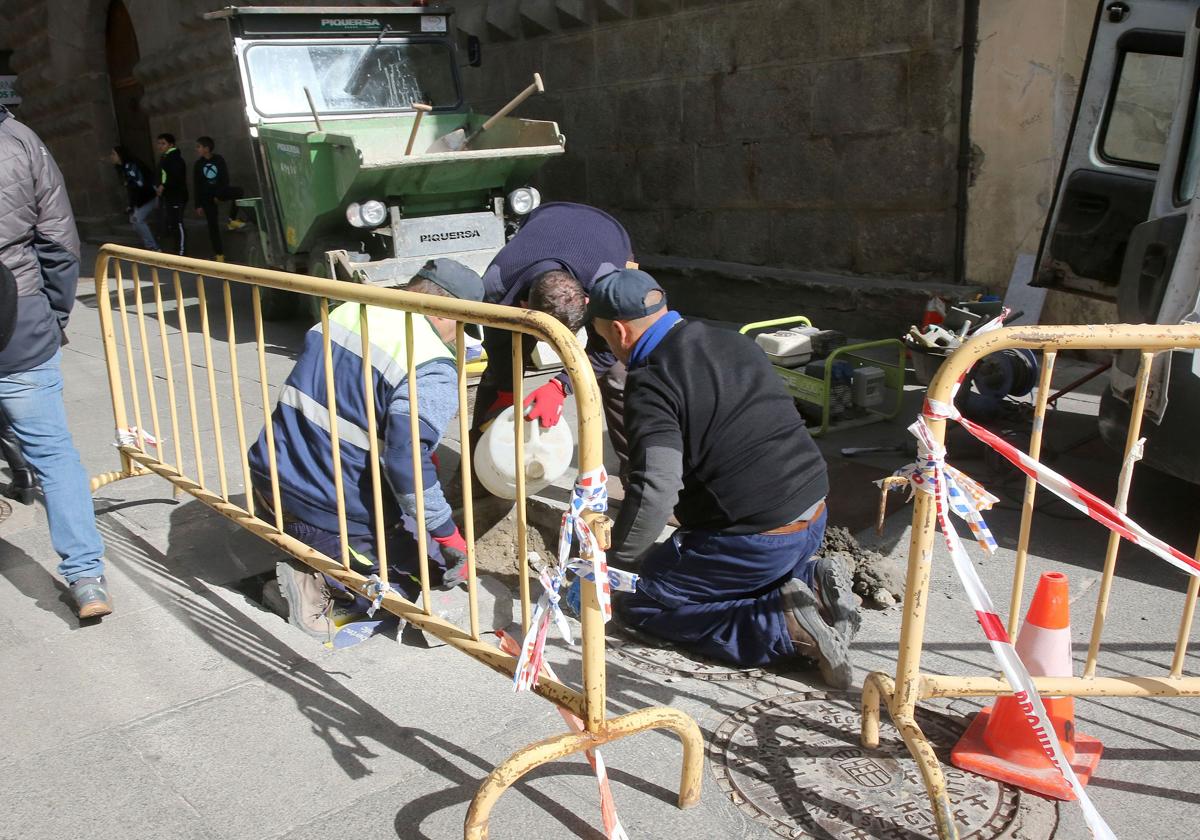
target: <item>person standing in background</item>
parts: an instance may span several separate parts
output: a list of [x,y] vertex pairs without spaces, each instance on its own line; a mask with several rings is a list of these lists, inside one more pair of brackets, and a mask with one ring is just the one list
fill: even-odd
[[233,232],[245,226],[245,222],[239,220],[236,200],[244,196],[244,191],[239,187],[230,185],[228,168],[223,157],[214,153],[215,142],[210,136],[202,136],[196,139],[195,150],[197,154],[193,175],[196,209],[196,215],[206,218],[211,247],[215,260],[221,262],[225,260],[218,219],[218,201],[230,201],[230,209],[227,229]]
[[158,165],[159,182],[155,189],[160,201],[163,213],[163,233],[166,238],[175,237],[177,247],[169,250],[182,256],[185,252],[186,239],[183,221],[183,212],[189,198],[186,181],[186,164],[175,144],[174,134],[162,133],[157,136],[156,146],[160,154]]

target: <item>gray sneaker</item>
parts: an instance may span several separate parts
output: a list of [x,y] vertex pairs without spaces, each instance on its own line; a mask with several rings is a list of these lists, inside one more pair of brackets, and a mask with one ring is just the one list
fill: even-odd
[[111,599],[107,591],[107,581],[102,575],[98,577],[85,577],[77,579],[70,584],[70,592],[75,602],[78,615],[80,619],[88,619],[97,618],[111,614],[113,610]]
[[281,561],[276,564],[276,573],[280,591],[288,607],[288,623],[313,637],[325,641],[331,640],[334,630],[330,616],[332,608],[332,599],[330,588],[321,573],[311,571],[297,562]]
[[816,659],[822,676],[831,687],[845,689],[852,685],[853,673],[848,657],[849,641],[822,619],[816,595],[803,581],[794,578],[787,581],[780,589],[785,621],[798,654]]
[[823,616],[848,643],[856,636],[861,624],[861,618],[858,603],[853,592],[851,574],[845,564],[830,556],[822,556],[817,559],[814,571],[814,590],[819,602]]

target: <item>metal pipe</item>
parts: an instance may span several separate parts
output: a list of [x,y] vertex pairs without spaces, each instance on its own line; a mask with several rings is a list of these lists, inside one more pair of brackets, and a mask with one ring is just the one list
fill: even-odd
[[[526,486],[524,462],[524,438],[522,425],[518,424],[514,437],[514,457],[515,461],[517,542],[516,549],[518,567],[522,632],[527,635],[530,629],[531,611],[530,576],[528,553],[528,532]],[[514,407],[524,407],[524,366],[523,335],[515,332],[512,336],[513,393]],[[524,413],[515,408],[514,413],[519,416]]]
[[[464,467],[463,478],[464,495],[470,498],[471,451],[467,412],[468,398],[466,376],[465,341],[465,324],[459,320],[455,326],[456,364],[458,389],[461,460]],[[473,508],[464,503],[464,537],[467,548],[469,623],[472,637],[478,639],[480,633],[477,590],[477,574]]]
[[331,441],[331,462],[334,481],[342,567],[346,570],[350,570],[350,552],[341,462],[339,427],[336,392],[333,370],[331,337],[329,327],[329,302],[327,297],[320,297],[320,320],[322,336],[324,371],[324,381],[326,392],[326,406],[329,417],[329,429]]
[[271,488],[272,509],[276,528],[282,533],[284,525],[277,468],[277,460],[270,397],[267,376],[264,335],[260,289],[255,285],[252,289],[252,305],[255,328],[262,405],[264,416],[264,432],[267,448]]
[[224,279],[223,286],[224,308],[230,359],[230,372],[233,395],[236,428],[243,479],[243,485],[247,509],[251,515],[255,514],[254,495],[249,466],[247,440],[245,429],[243,408],[240,390],[240,379],[237,355],[237,344],[233,317],[230,281]]
[[[182,471],[183,467],[176,392],[173,371],[173,364],[166,332],[166,327],[163,315],[163,304],[158,269],[154,268],[151,273],[153,294],[157,313],[161,346],[165,368],[174,452],[176,469]],[[159,457],[162,458],[162,445],[160,440]]]
[[[1015,640],[1019,628],[1028,550],[1037,486],[1036,479],[1027,476],[1023,501],[1013,579],[1008,625],[1008,635]],[[1040,460],[1041,449],[1048,398],[1057,354],[1052,350],[1047,350],[1043,356],[1028,454],[1035,460]]]
[[[132,401],[135,427],[135,435],[139,448],[144,451],[145,444],[142,419],[141,418],[138,379],[133,359],[132,344],[132,335],[129,327],[124,290],[124,280],[122,274],[120,260],[116,264],[117,295],[122,331],[124,337],[125,357],[129,375],[130,389],[130,396]],[[124,433],[128,429],[128,425],[120,427],[120,431]]]
[[[97,257],[95,275],[96,298],[101,326],[101,336],[103,344],[114,419],[117,429],[122,430],[128,427],[125,402],[123,381],[120,374],[119,353],[116,342],[109,288],[110,283],[109,276],[110,257],[102,250]],[[121,459],[121,474],[129,474],[132,469],[132,462],[122,454]],[[92,492],[99,488],[93,484]]]
[[[422,606],[427,616],[432,614],[432,607],[428,561],[428,533],[424,525],[425,519],[423,472],[419,426],[419,411],[416,360],[415,355],[414,316],[412,312],[405,312],[405,322],[406,378],[409,402],[410,442],[414,480],[416,535],[418,547],[419,577],[422,596]],[[460,408],[465,405],[460,392]],[[463,516],[470,521],[469,509]]]
[[[1047,696],[1100,697],[1171,697],[1200,696],[1200,676],[1178,679],[1163,677],[1038,677],[1032,678],[1039,694]],[[1012,687],[1002,678],[987,676],[957,676],[926,674],[922,676],[920,699],[981,696],[985,697],[1010,695],[1014,693]]]
[[[1119,477],[1114,507],[1121,513],[1125,512],[1134,470],[1138,456],[1134,453],[1139,441],[1149,380],[1154,358],[1154,353],[1143,352],[1138,372],[1134,399],[1132,404],[1122,467]],[[1088,678],[1094,677],[1115,569],[1121,538],[1117,531],[1110,531],[1106,552],[1105,560],[1084,674]]]
[[200,441],[192,358],[186,311],[183,301],[181,278],[178,271],[173,271],[173,280],[182,345],[186,385],[188,394],[188,402],[197,482],[200,487],[206,487],[202,451]]
[[[386,540],[387,527],[384,520],[383,485],[380,469],[380,460],[375,399],[373,357],[369,329],[369,307],[358,305],[360,332],[364,403],[367,419],[369,463],[373,502],[373,513],[375,520],[376,558],[380,569],[380,578],[386,588],[388,582],[388,562]],[[423,521],[418,519],[416,526],[419,531],[423,529]]]
[[154,438],[157,443],[155,448],[160,460],[162,459],[162,440],[157,407],[156,393],[147,337],[140,274],[138,270],[138,265],[135,263],[130,266],[134,291],[135,311],[146,385],[148,394],[151,417],[151,427]]
[[221,489],[221,495],[227,502],[229,498],[224,451],[224,445],[220,417],[219,402],[215,378],[204,276],[198,274],[196,278],[201,330],[210,402],[210,412],[214,427],[213,432],[216,445],[216,457],[218,468],[219,485]]

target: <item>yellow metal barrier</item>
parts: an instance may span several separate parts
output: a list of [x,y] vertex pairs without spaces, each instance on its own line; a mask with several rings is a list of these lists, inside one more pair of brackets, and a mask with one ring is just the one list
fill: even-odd
[[[418,405],[411,324],[415,314],[456,320],[464,533],[468,548],[469,628],[461,628],[431,613],[426,532],[418,527],[419,566],[423,608],[389,590],[383,596],[382,607],[511,679],[517,660],[480,637],[463,331],[465,322],[513,332],[514,403],[523,401],[522,344],[524,334],[546,342],[557,352],[571,378],[578,411],[578,449],[581,474],[602,467],[601,410],[597,382],[575,337],[554,319],[534,311],[305,277],[288,273],[168,255],[115,245],[104,245],[97,258],[95,283],[122,469],[92,478],[92,490],[129,477],[155,474],[276,547],[370,599],[367,579],[350,568],[329,326],[330,299],[404,311],[408,328],[408,382],[410,405]],[[261,300],[262,288],[319,297],[334,472],[341,537],[341,557],[331,559],[285,533],[276,465]],[[582,606],[582,692],[542,675],[533,691],[582,719],[586,731],[552,736],[518,751],[489,774],[471,803],[463,830],[466,840],[486,839],[489,814],[498,797],[527,771],[553,760],[649,729],[668,729],[679,736],[684,749],[678,806],[694,806],[700,796],[703,740],[692,718],[671,707],[648,707],[613,718],[607,716],[604,624],[593,584],[584,580]],[[250,290],[257,360],[257,394],[262,404],[271,481],[271,512],[256,512],[248,459],[242,372],[238,365],[232,290],[239,285]],[[530,602],[524,469],[518,467],[516,510],[522,628],[529,630]],[[383,528],[383,503],[371,369],[364,364],[364,397],[367,408],[373,500],[376,523]],[[218,388],[208,296],[211,282],[218,284],[229,352],[229,388]],[[176,381],[160,271],[170,275],[184,374],[183,383]],[[242,500],[231,490],[222,425],[231,403],[236,432]],[[184,282],[194,282],[203,358],[193,356]],[[411,414],[417,522],[423,522],[423,493],[417,413]],[[164,444],[158,396],[165,381],[170,446]],[[146,321],[157,322],[161,367],[154,366]],[[359,309],[363,359],[371,359],[366,308]],[[584,512],[606,546],[609,522],[603,515]],[[387,582],[386,541],[377,534],[379,577]],[[216,487],[211,485],[205,462],[209,452],[215,461]],[[190,437],[192,474],[185,469],[184,435]],[[516,465],[523,464],[522,433],[516,429]],[[131,332],[126,287],[132,291],[134,328]],[[212,429],[201,434],[205,401]],[[198,367],[207,383],[207,394],[197,391]],[[154,311],[146,313],[146,282],[153,296]],[[188,429],[181,423],[180,406],[187,407]],[[209,433],[215,448],[205,450]]]
[[[886,703],[890,716],[919,766],[942,840],[955,840],[959,837],[943,773],[933,748],[915,721],[916,703],[929,698],[1001,696],[1014,693],[1006,680],[990,674],[954,676],[921,672],[921,659],[927,610],[933,547],[937,528],[935,502],[929,493],[915,494],[903,616],[895,677],[877,671],[867,676],[862,694],[862,744],[870,749],[879,745],[880,702]],[[1058,352],[1065,350],[1137,350],[1142,353],[1115,507],[1124,512],[1136,458],[1129,457],[1139,438],[1148,384],[1155,355],[1175,349],[1200,349],[1200,325],[1104,325],[1086,326],[1012,327],[988,333],[966,342],[943,363],[928,388],[928,399],[951,404],[956,383],[980,358],[1003,349],[1020,348],[1043,352],[1029,454],[1036,459],[1040,456],[1043,427],[1052,374]],[[1200,696],[1200,677],[1184,676],[1182,672],[1200,585],[1200,578],[1192,577],[1186,594],[1171,669],[1160,675],[1096,677],[1097,662],[1121,537],[1112,532],[1108,544],[1084,676],[1063,678],[1034,677],[1039,694],[1063,696],[1161,697]],[[1029,477],[1024,494],[1008,624],[1009,634],[1015,637],[1019,617],[1037,483]],[[944,444],[946,420],[926,419],[936,442]]]

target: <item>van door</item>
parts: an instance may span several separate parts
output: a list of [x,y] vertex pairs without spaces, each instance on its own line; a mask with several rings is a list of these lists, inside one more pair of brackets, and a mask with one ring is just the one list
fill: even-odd
[[[1105,0],[1099,4],[1081,88],[1047,224],[1042,235],[1033,284],[1116,302],[1122,274],[1135,228],[1150,218],[1160,166],[1164,159],[1183,74],[1185,34],[1194,21],[1198,0]],[[1179,241],[1180,226],[1166,222],[1156,230],[1145,230],[1134,247],[1146,256],[1145,271],[1164,277]]]

